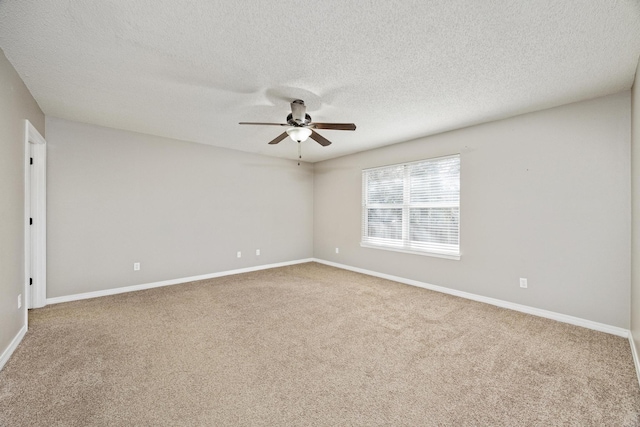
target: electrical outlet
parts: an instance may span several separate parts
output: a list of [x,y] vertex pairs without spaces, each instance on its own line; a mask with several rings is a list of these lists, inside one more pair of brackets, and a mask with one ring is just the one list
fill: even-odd
[[139,271],[140,269],[140,263],[138,262],[133,264],[133,270],[135,271]]
[[526,278],[520,278],[520,287],[522,288],[526,288],[528,287],[527,280]]
[[260,254],[260,249],[256,249],[256,256],[259,256]]
[[18,296],[18,308],[19,310],[22,306],[22,296],[20,293]]
[[242,255],[240,250],[239,252],[238,250],[237,254],[237,258],[241,258]]
[[335,253],[338,254],[339,254],[339,249],[337,246],[335,249]]

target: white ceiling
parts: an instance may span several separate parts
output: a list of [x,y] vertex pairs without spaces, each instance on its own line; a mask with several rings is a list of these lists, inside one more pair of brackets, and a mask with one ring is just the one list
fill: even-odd
[[303,145],[303,161],[318,161],[457,128],[630,89],[640,53],[640,0],[555,0],[313,1],[280,0],[276,1],[144,0],[76,1],[1,0],[0,5],[0,46],[47,115],[100,125],[293,159],[297,157],[296,143],[288,138],[275,147],[266,144],[284,128],[237,125],[239,121],[283,122],[289,111],[289,101],[303,98],[314,121],[353,122],[359,126],[355,132],[325,130],[319,132],[335,143],[325,148],[310,140]]

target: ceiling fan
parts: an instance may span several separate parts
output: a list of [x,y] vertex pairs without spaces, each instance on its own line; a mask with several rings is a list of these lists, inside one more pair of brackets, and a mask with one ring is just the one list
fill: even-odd
[[288,136],[293,140],[298,142],[300,159],[300,143],[305,141],[310,137],[321,145],[326,146],[330,145],[331,141],[318,134],[314,129],[346,130],[353,131],[356,129],[356,125],[352,123],[321,123],[313,122],[310,116],[306,112],[306,107],[303,100],[295,99],[291,104],[291,112],[286,119],[286,123],[239,122],[242,125],[263,125],[284,126],[289,128],[270,142],[271,145],[277,144],[283,140]]

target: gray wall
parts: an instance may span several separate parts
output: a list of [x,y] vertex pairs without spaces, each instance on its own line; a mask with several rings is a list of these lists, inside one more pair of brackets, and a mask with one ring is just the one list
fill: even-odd
[[[205,274],[247,267],[312,257],[312,231],[313,165],[245,153],[237,151],[106,128],[47,117],[48,165],[48,298]],[[133,272],[133,262],[141,262],[141,271]],[[236,258],[236,251],[242,251],[242,258]],[[256,248],[261,250],[261,256],[254,255]]]
[[631,331],[636,350],[640,350],[640,65],[636,72],[634,84],[631,91],[632,95],[631,111],[632,111],[631,137],[632,153],[632,194],[632,237],[631,241],[632,245],[632,269],[631,292]]
[[[467,128],[315,164],[314,205],[314,254],[317,258],[548,310],[624,328],[629,328],[630,261],[630,92],[618,94]],[[361,169],[446,155],[461,152],[461,260],[457,261],[360,247],[361,201]],[[519,289],[519,277],[528,278],[529,289]]]
[[[19,76],[0,49],[0,355],[5,350],[24,324],[26,305],[24,301],[24,174],[24,120],[28,119],[44,136],[44,115]],[[23,307],[19,310],[17,306],[18,294],[23,294]]]

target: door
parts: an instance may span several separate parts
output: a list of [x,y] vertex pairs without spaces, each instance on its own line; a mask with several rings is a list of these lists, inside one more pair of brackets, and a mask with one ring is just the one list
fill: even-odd
[[46,306],[46,141],[27,119],[25,125],[25,257],[25,301],[28,309]]

